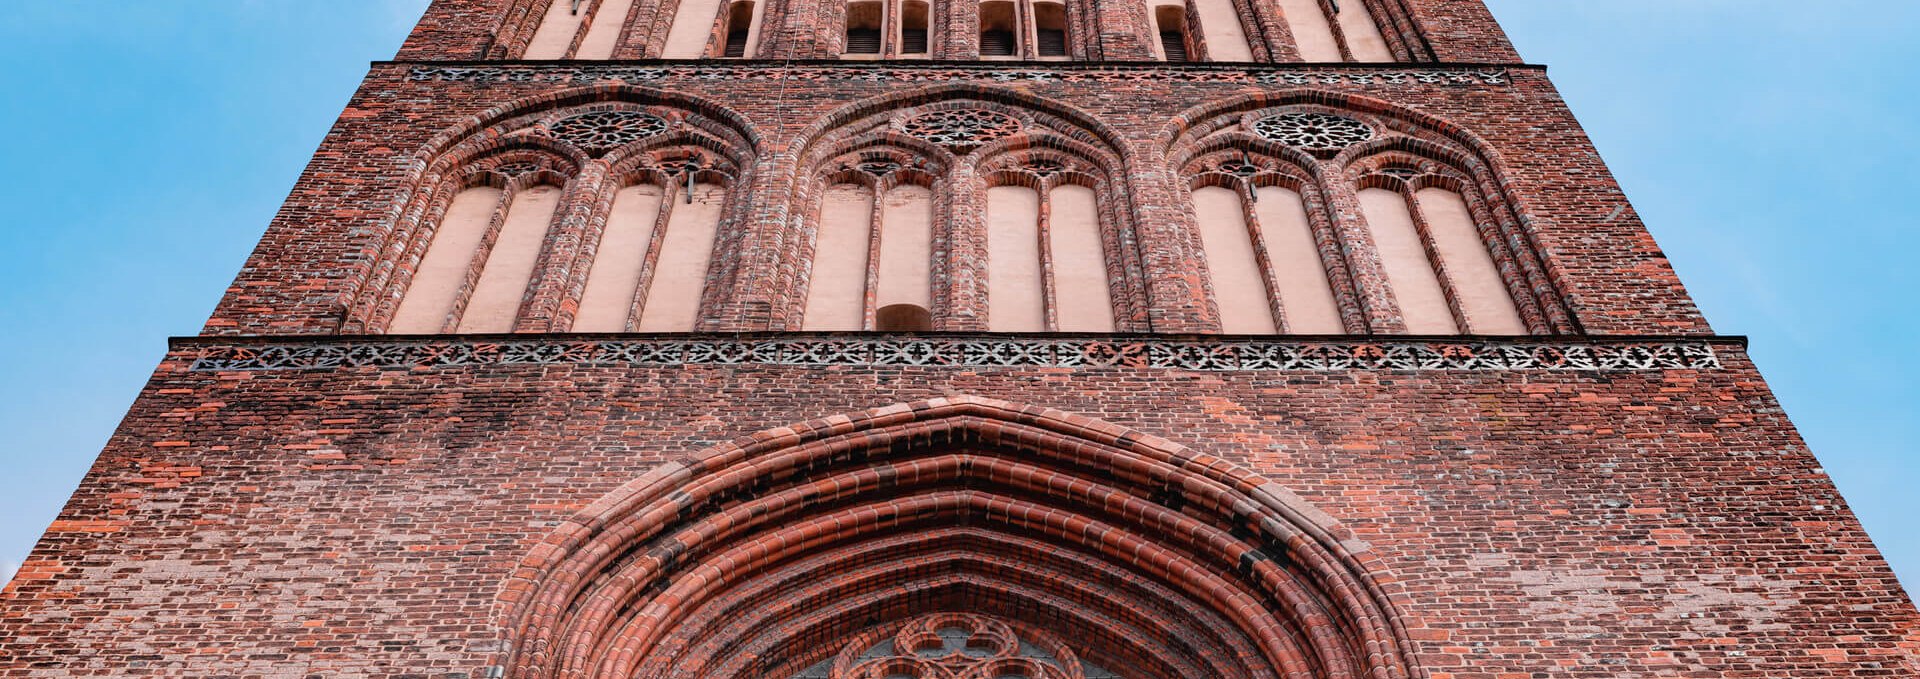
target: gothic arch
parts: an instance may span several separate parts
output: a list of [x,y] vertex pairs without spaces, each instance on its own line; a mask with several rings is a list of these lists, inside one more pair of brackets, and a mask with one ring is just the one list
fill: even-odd
[[561,525],[534,547],[504,586],[497,609],[507,678],[788,677],[832,659],[846,644],[926,614],[976,613],[1026,631],[1071,631],[1079,658],[1163,678],[1409,679],[1420,676],[1409,635],[1379,578],[1377,559],[1337,523],[1274,483],[1220,459],[1120,426],[1064,412],[962,395],[835,416],[757,433],[666,464],[614,491]]
[[[974,85],[951,85],[883,96],[848,104],[827,115],[788,143],[798,180],[790,184],[793,213],[809,221],[817,215],[817,178],[834,174],[854,150],[884,145],[914,159],[905,164],[917,169],[935,193],[937,252],[949,254],[931,263],[937,291],[929,306],[941,330],[991,329],[987,315],[986,252],[961,252],[982,242],[987,190],[997,185],[1024,185],[1046,193],[1050,186],[1073,187],[1061,192],[1075,207],[1065,213],[1077,219],[1058,233],[1071,239],[1063,251],[1089,254],[1067,258],[1067,268],[1040,274],[1049,283],[1058,275],[1083,277],[1091,287],[1108,289],[1095,304],[1111,313],[1061,318],[1049,291],[1044,321],[1034,320],[1029,329],[1092,329],[1146,331],[1146,302],[1127,167],[1131,151],[1118,134],[1086,112],[1017,91]],[[794,307],[787,327],[800,327],[814,249],[811,229],[797,229],[803,241],[783,247],[790,256],[782,288]],[[958,132],[950,136],[917,126],[916,121],[939,116],[957,117],[950,123],[975,137]],[[1029,173],[1031,181],[1011,181],[1010,176],[1028,162],[1048,162],[1064,172]],[[1037,252],[1043,268],[1051,266],[1051,246],[1042,244]],[[1053,232],[1042,227],[1037,238],[1047,244]]]
[[[1572,334],[1580,331],[1557,284],[1555,265],[1542,256],[1531,225],[1537,222],[1522,198],[1506,190],[1506,166],[1497,150],[1469,130],[1448,121],[1365,96],[1305,89],[1240,95],[1186,110],[1166,124],[1153,142],[1165,149],[1172,167],[1192,172],[1195,161],[1231,150],[1264,155],[1301,168],[1326,195],[1325,214],[1314,215],[1335,224],[1352,223],[1359,213],[1356,191],[1390,185],[1407,194],[1433,185],[1461,193],[1495,259],[1529,334]],[[1397,327],[1401,316],[1375,261],[1374,249],[1365,236],[1346,231],[1336,245],[1343,261],[1327,258],[1332,278],[1350,277],[1352,294],[1342,294],[1341,305],[1353,332]],[[1372,132],[1320,148],[1292,148],[1254,133],[1254,119],[1274,112],[1294,112],[1356,119]],[[1423,165],[1424,179],[1406,183],[1373,171],[1386,166],[1392,156],[1407,159],[1402,165]],[[1351,327],[1356,317],[1365,317],[1359,327]]]
[[[516,328],[566,330],[577,306],[600,229],[605,226],[607,204],[620,181],[646,175],[632,160],[676,144],[725,161],[698,168],[697,177],[709,180],[721,177],[736,187],[725,218],[727,224],[738,223],[745,201],[737,198],[763,142],[745,118],[723,106],[698,97],[622,84],[603,83],[516,100],[467,117],[430,139],[411,160],[412,172],[390,210],[388,226],[373,246],[373,257],[359,286],[347,293],[342,332],[380,332],[387,328],[411,283],[411,275],[428,249],[454,186],[468,184],[476,164],[506,149],[537,149],[572,166],[561,185],[565,191]],[[639,128],[601,136],[589,129],[570,137],[555,126],[589,115],[627,117],[612,127],[635,126]]]

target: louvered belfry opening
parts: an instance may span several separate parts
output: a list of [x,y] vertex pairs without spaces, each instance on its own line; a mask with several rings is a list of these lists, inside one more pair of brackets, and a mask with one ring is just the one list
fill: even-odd
[[982,57],[1016,57],[1019,53],[1019,43],[1016,35],[1015,4],[1011,2],[996,1],[982,3],[980,7],[980,53]]
[[1161,6],[1156,8],[1154,17],[1161,45],[1164,60],[1171,62],[1182,62],[1190,60],[1185,33],[1186,18],[1184,8],[1176,6]]
[[1188,57],[1184,37],[1181,33],[1172,31],[1161,31],[1160,38],[1167,61],[1176,62],[1189,61]]
[[881,33],[878,29],[856,28],[849,28],[847,35],[847,52],[854,54],[879,54],[881,46]]
[[1014,35],[1011,31],[999,30],[988,30],[981,33],[980,43],[982,56],[1015,56],[1015,40]]
[[1036,48],[1037,56],[1043,58],[1055,58],[1068,56],[1065,5],[1057,2],[1037,1],[1032,4],[1034,23],[1036,27]]
[[901,44],[898,51],[902,55],[914,56],[928,54],[930,45],[928,26],[930,25],[928,3],[914,0],[903,3],[902,12]]
[[728,5],[726,38],[723,48],[722,56],[726,58],[742,58],[746,56],[755,6],[751,0],[739,0]]
[[1067,56],[1066,35],[1064,30],[1054,29],[1042,29],[1038,31],[1037,40],[1038,55],[1042,57],[1062,57]]
[[882,50],[882,6],[880,2],[863,1],[850,3],[847,10],[847,21],[845,53],[857,55],[879,55]]

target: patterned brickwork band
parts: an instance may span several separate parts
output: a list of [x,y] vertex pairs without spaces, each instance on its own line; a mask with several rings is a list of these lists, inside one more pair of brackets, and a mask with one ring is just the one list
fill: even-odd
[[1104,67],[1083,69],[1048,69],[972,68],[949,64],[920,66],[720,65],[677,64],[653,66],[413,66],[408,77],[416,81],[495,83],[514,82],[588,84],[612,79],[632,84],[663,81],[694,80],[796,80],[902,82],[1216,82],[1296,86],[1347,85],[1505,86],[1512,83],[1506,68],[1336,69],[1304,69],[1281,67]]
[[194,371],[325,370],[343,368],[411,368],[567,364],[657,366],[698,365],[891,366],[990,368],[1156,368],[1199,371],[1318,372],[1361,370],[1418,371],[1624,371],[1720,369],[1721,363],[1709,340],[1399,340],[1207,338],[1049,338],[1030,336],[892,336],[794,335],[752,337],[695,335],[679,337],[599,338],[556,336],[526,338],[313,340],[230,343],[191,340],[183,347]]

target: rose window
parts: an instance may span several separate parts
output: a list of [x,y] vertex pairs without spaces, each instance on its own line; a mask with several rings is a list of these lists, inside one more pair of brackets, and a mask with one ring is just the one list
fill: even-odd
[[625,111],[604,111],[577,115],[563,119],[552,124],[549,129],[555,138],[583,148],[599,150],[611,149],[636,141],[664,133],[668,126],[665,120],[657,116],[645,113]]
[[1371,127],[1355,119],[1322,113],[1281,113],[1260,118],[1252,123],[1253,130],[1263,138],[1298,148],[1316,150],[1338,150],[1372,139],[1375,133]]
[[1071,649],[1048,634],[1017,628],[999,619],[974,614],[944,613],[929,615],[862,633],[853,638],[838,654],[805,671],[793,679],[1025,679],[1108,679],[1117,675],[1081,661]]
[[1009,115],[982,109],[960,109],[927,113],[907,120],[903,126],[907,134],[936,143],[949,146],[976,146],[1017,133],[1020,129],[1020,122]]

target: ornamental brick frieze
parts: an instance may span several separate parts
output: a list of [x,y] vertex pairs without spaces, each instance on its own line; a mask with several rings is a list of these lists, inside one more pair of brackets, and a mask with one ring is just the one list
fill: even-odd
[[923,65],[738,65],[710,64],[550,66],[546,65],[458,65],[412,66],[408,78],[415,81],[488,83],[548,83],[587,84],[612,80],[632,84],[696,80],[852,81],[890,83],[943,82],[1029,82],[1052,83],[1099,82],[1183,82],[1289,86],[1319,86],[1323,85],[1505,87],[1512,83],[1507,68],[1450,67],[1349,69],[1266,67],[1136,67],[1104,65],[1096,68],[1009,68],[1003,65],[985,68],[943,63]]
[[193,371],[329,370],[343,368],[448,368],[503,365],[619,365],[652,366],[703,365],[886,366],[984,368],[1149,368],[1203,371],[1316,372],[1367,370],[1414,371],[1593,371],[1720,370],[1718,354],[1709,340],[1582,340],[1480,339],[1463,341],[1166,337],[1101,338],[973,335],[929,336],[780,335],[757,336],[547,337],[438,339],[330,339],[245,342],[182,341]]

